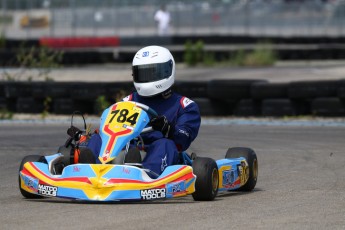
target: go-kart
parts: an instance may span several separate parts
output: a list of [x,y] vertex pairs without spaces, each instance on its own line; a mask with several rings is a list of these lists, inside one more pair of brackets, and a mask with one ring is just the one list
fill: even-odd
[[156,117],[157,113],[146,105],[134,102],[119,102],[106,109],[102,114],[99,132],[102,142],[101,150],[98,158],[101,163],[80,163],[78,156],[85,147],[80,147],[76,142],[80,140],[75,135],[81,136],[85,130],[78,132],[70,137],[65,145],[59,148],[58,153],[49,156],[31,155],[24,157],[19,167],[19,188],[22,195],[27,198],[55,197],[91,201],[123,201],[164,199],[185,196],[191,194],[195,200],[213,200],[219,191],[252,191],[256,185],[258,173],[258,163],[256,154],[252,149],[239,147],[228,149],[224,159],[216,160],[205,157],[197,157],[195,153],[180,152],[180,164],[167,166],[161,175],[152,176],[153,172],[144,168],[140,162],[126,162],[126,155],[133,144],[136,146],[144,144],[140,134],[152,131],[152,127],[148,127],[151,117]]

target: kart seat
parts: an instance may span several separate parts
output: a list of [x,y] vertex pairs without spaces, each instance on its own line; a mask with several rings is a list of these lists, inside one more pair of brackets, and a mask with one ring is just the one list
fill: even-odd
[[112,163],[113,164],[117,164],[121,165],[125,164],[132,165],[138,166],[136,165],[141,165],[142,161],[146,155],[146,152],[138,150],[137,148],[130,148],[127,154],[125,150],[121,151]]
[[124,163],[142,163],[142,160],[141,155],[139,149],[135,148],[130,148],[125,156]]

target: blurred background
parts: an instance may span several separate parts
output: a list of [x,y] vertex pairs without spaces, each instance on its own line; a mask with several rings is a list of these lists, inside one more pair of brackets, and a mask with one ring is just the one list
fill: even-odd
[[[170,48],[175,54],[178,61],[183,61],[183,51],[187,41],[195,42],[200,40],[203,44],[203,50],[214,52],[216,60],[229,58],[229,52],[240,50],[251,50],[255,48],[252,44],[263,43],[269,43],[277,53],[279,59],[340,59],[344,58],[343,45],[343,38],[345,34],[345,0],[214,0],[204,1],[190,0],[186,1],[158,0],[47,0],[0,0],[0,46],[7,49],[22,47],[40,46],[63,49],[70,48],[83,48],[94,53],[86,53],[83,60],[73,56],[69,49],[62,59],[64,64],[104,62],[129,62],[135,50],[142,46],[154,44],[175,46]],[[157,26],[159,19],[155,18],[155,13],[164,6],[168,15],[166,33],[161,34]],[[1,52],[1,65],[13,65],[3,60],[13,60],[16,52]],[[218,46],[224,43],[228,46]],[[235,44],[243,46],[230,46]],[[99,57],[100,52],[104,58]]]
[[206,1],[192,0],[184,1],[162,0],[66,0],[0,0],[1,8],[1,31],[4,37],[21,39],[28,38],[38,38],[44,36],[54,37],[69,36],[129,36],[156,35],[156,25],[153,19],[155,12],[163,3],[171,16],[171,35],[240,35],[273,36],[345,36],[345,1],[341,0],[212,0]]
[[162,45],[171,50],[178,65],[176,91],[199,102],[203,115],[271,116],[319,115],[324,116],[345,116],[345,0],[196,0],[181,1],[165,0],[0,0],[0,64],[1,68],[0,85],[0,115],[14,112],[19,113],[53,113],[68,114],[77,109],[89,113],[96,114],[133,90],[130,64],[136,51],[147,45]]
[[[155,44],[167,46],[174,54],[178,62],[184,61],[185,47],[187,42],[195,43],[201,40],[203,51],[212,52],[212,57],[217,61],[229,59],[234,52],[240,50],[248,51],[257,48],[256,44],[270,44],[270,49],[275,50],[278,60],[341,59],[345,58],[344,46],[345,26],[345,0],[214,0],[204,1],[190,0],[186,1],[158,0],[11,0],[0,0],[1,9],[0,16],[0,47],[8,49],[0,51],[0,65],[5,66],[14,65],[19,48],[41,47],[58,48],[65,51],[60,63],[67,64],[83,64],[111,62],[130,62],[136,50],[143,46]],[[166,32],[162,34],[157,26],[159,20],[154,16],[163,5],[168,15]],[[75,50],[80,48],[84,51],[83,56]]]

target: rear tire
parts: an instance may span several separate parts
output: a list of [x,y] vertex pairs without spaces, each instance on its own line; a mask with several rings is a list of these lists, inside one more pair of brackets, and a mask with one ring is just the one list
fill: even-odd
[[192,166],[193,168],[193,173],[197,176],[195,184],[195,191],[192,195],[195,201],[209,201],[214,200],[218,192],[219,180],[218,168],[216,163],[213,159],[204,157],[197,157],[193,162]]
[[[44,157],[45,156],[37,155],[27,155],[29,156],[25,156],[21,162],[19,169],[19,172],[24,169],[23,168],[24,164],[28,162],[38,162],[47,163]],[[26,191],[21,188],[21,179],[20,174],[18,179],[19,183],[19,188],[22,195],[26,198],[32,199],[43,198],[42,196],[30,193]]]
[[82,147],[80,148],[79,149],[80,153],[79,154],[79,158],[78,163],[89,164],[95,164],[96,162],[96,160],[93,154],[92,150],[86,147]]
[[258,162],[256,154],[253,149],[242,147],[235,147],[233,148],[229,148],[226,154],[225,158],[235,158],[244,157],[246,160],[249,166],[249,176],[248,180],[245,185],[236,190],[239,191],[252,191],[255,187],[257,182],[258,172]]
[[69,147],[61,146],[60,146],[57,152],[57,153],[61,153],[64,157],[63,161],[64,167],[69,165],[73,163],[74,159],[74,147],[73,149],[71,145],[67,146]]

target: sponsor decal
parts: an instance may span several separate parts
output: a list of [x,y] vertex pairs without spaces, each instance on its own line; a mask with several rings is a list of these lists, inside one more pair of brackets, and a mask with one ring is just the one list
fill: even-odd
[[124,166],[122,171],[127,174],[130,174],[130,169],[126,167],[125,168]]
[[73,172],[80,172],[81,170],[81,168],[76,166],[73,167]]
[[164,188],[156,188],[158,189],[153,189],[141,190],[141,199],[146,200],[150,200],[154,199],[165,198],[166,196],[166,189]]
[[185,108],[189,105],[193,103],[194,103],[194,101],[186,97],[182,97],[180,103],[183,109],[184,108]]
[[36,191],[37,193],[38,185],[38,179],[33,178],[29,176],[26,175],[23,177],[25,185],[34,191]]
[[41,184],[38,184],[38,194],[44,195],[47,196],[57,196],[57,194],[58,188],[54,186],[45,185]]
[[186,135],[188,137],[189,137],[189,133],[187,131],[180,129],[179,128],[179,133]]
[[167,189],[169,194],[173,194],[180,193],[185,191],[185,185],[184,181],[180,181],[182,182],[170,183],[167,185]]
[[154,52],[151,58],[158,56],[158,52]]
[[127,96],[122,99],[124,101],[131,101],[132,99],[132,94],[131,94]]
[[110,152],[111,151],[107,150],[103,153],[102,157],[103,161],[105,161],[109,158]]
[[181,189],[181,184],[175,184],[174,186],[173,184],[172,191],[173,193],[177,193],[183,191],[182,187]]
[[161,171],[165,171],[164,170],[167,166],[167,156],[166,154],[164,158],[162,158],[161,169]]
[[224,170],[222,174],[223,181],[222,183],[223,187],[227,188],[231,188],[235,186],[234,184],[235,180],[235,174],[234,170]]
[[134,130],[134,127],[129,126],[125,124],[124,123],[122,127],[126,129],[133,130]]
[[241,183],[241,185],[245,184],[249,177],[249,168],[245,161],[241,161],[241,164],[237,166],[237,168]]
[[142,53],[142,57],[148,57],[149,55],[149,51],[146,51]]

